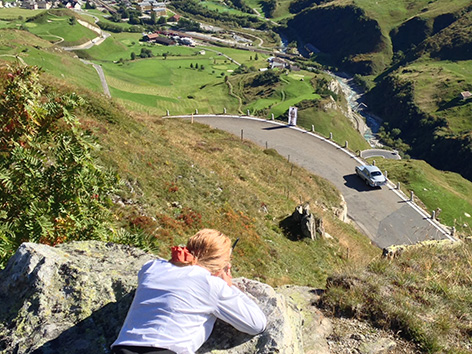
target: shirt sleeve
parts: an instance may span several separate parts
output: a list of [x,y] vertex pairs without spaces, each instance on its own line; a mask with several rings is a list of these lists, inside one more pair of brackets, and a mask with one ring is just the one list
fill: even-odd
[[267,321],[266,317],[258,305],[242,292],[234,286],[230,287],[224,282],[220,288],[218,295],[218,300],[216,312],[213,314],[218,318],[228,323],[240,331],[252,335],[258,334],[264,331],[266,327]]

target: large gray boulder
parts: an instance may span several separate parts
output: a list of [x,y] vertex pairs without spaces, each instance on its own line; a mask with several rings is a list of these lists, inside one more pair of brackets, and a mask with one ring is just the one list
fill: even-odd
[[[100,354],[109,352],[109,347],[116,337],[130,305],[137,282],[137,273],[143,264],[155,256],[131,247],[117,244],[90,241],[65,244],[54,247],[30,243],[22,244],[0,275],[0,352],[5,353],[37,354],[62,353],[72,354],[77,353]],[[223,323],[218,322],[211,337],[198,353],[259,353],[303,353],[302,324],[303,317],[299,308],[289,297],[280,294],[268,285],[242,278],[234,280],[237,285],[256,300],[268,317],[268,328],[263,334],[253,337],[240,333]]]

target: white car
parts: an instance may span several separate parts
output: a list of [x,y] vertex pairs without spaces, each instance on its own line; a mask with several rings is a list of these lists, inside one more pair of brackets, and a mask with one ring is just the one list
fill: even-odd
[[372,187],[380,187],[388,182],[387,180],[378,167],[373,165],[364,165],[360,166],[356,166],[355,171],[358,176],[365,181],[366,184]]

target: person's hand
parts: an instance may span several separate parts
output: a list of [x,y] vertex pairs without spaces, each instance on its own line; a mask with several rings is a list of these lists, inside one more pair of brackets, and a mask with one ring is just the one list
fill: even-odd
[[225,280],[228,285],[228,286],[232,286],[231,266],[231,265],[230,263],[229,265],[224,268],[215,275]]

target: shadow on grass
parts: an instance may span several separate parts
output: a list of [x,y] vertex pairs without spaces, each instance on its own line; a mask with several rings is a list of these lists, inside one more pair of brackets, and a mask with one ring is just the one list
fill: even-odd
[[292,215],[291,215],[280,221],[279,226],[281,227],[282,231],[287,238],[292,241],[298,241],[304,238],[304,237],[301,232],[300,223],[296,222],[293,217]]
[[442,111],[446,110],[450,108],[457,107],[465,105],[470,102],[472,102],[472,100],[464,100],[460,97],[456,97],[448,102],[446,102],[443,104],[441,104],[438,110],[438,111]]

